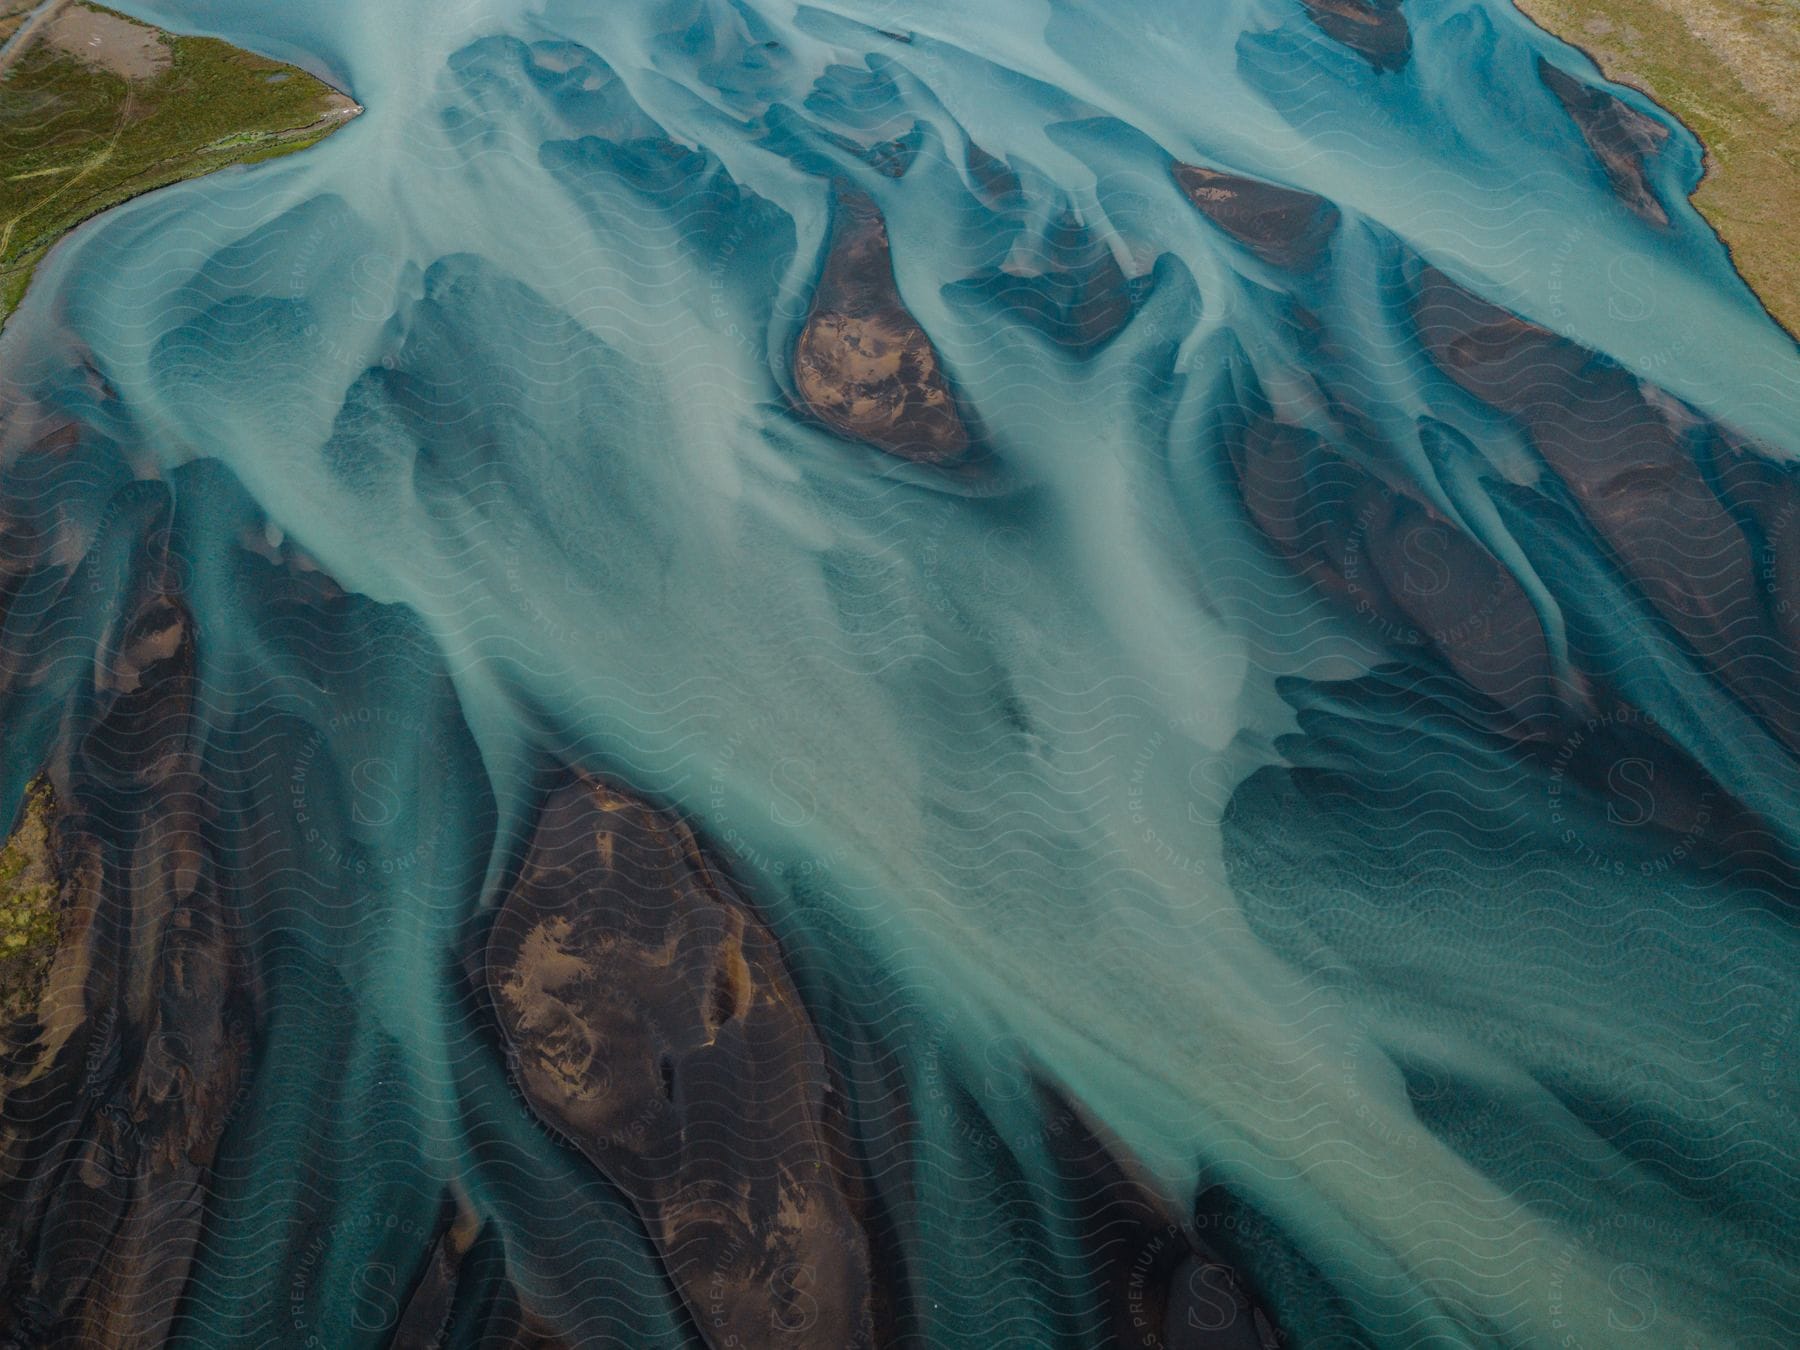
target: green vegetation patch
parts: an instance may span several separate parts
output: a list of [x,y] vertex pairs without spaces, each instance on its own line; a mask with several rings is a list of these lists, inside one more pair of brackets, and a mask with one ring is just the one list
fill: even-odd
[[113,24],[125,23],[168,51],[153,63],[161,67],[138,79],[58,43],[52,34],[36,34],[0,81],[0,324],[16,308],[39,261],[58,239],[77,224],[138,194],[233,164],[248,163],[302,149],[322,139],[357,111],[354,103],[303,71],[212,39],[166,35],[94,6],[72,6]]
[[1800,6],[1793,0],[1517,0],[1519,7],[1545,28],[1587,50],[1610,78],[1641,89],[1682,120],[1708,147],[1708,172],[1692,201],[1730,248],[1738,270],[1776,319],[1792,333],[1800,334],[1800,267],[1796,267],[1796,221],[1800,221]]
[[47,782],[40,778],[29,787],[17,826],[0,851],[0,1027],[35,1009],[61,937],[62,917],[55,850],[55,798]]

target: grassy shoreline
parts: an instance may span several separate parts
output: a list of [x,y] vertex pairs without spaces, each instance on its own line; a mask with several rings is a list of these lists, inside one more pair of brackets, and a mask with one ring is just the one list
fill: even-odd
[[1726,246],[1741,277],[1788,334],[1800,336],[1800,266],[1796,266],[1795,221],[1800,220],[1800,13],[1786,0],[1515,0],[1517,7],[1541,27],[1584,51],[1610,79],[1640,90],[1687,125],[1706,149],[1706,173],[1691,200]]
[[170,35],[94,5],[76,4],[31,39],[0,80],[0,324],[19,305],[36,267],[56,242],[82,222],[145,192],[226,168],[292,153],[317,143],[361,110],[352,100],[298,68],[237,49],[216,39]]

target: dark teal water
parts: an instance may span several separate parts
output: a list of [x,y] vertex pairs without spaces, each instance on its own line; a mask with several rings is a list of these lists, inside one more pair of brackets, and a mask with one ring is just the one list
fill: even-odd
[[[1790,1345],[1797,1326],[1794,850],[1800,841],[1787,602],[1789,461],[1800,448],[1800,359],[1684,199],[1701,165],[1694,138],[1635,92],[1612,91],[1668,134],[1643,164],[1666,226],[1631,210],[1537,63],[1596,85],[1592,66],[1500,3],[1408,2],[1409,54],[1386,70],[1326,36],[1296,3],[562,3],[191,2],[128,11],[301,62],[343,83],[368,111],[315,151],[134,201],[61,247],[0,343],[10,447],[73,423],[78,447],[28,485],[57,512],[85,570],[10,618],[8,640],[57,654],[4,708],[7,802],[45,759],[61,699],[121,596],[143,522],[166,500],[199,636],[207,782],[262,983],[256,1069],[223,1137],[178,1339],[189,1345],[383,1344],[454,1182],[486,1220],[464,1301],[511,1280],[582,1344],[679,1345],[692,1333],[627,1202],[531,1118],[458,981],[462,953],[513,865],[549,759],[616,774],[687,814],[775,928],[849,1098],[877,1194],[901,1218],[909,1317],[934,1346],[1096,1344],[1083,1247],[1057,1201],[1052,1081],[1242,1266],[1294,1345]],[[952,471],[901,462],[795,416],[791,365],[842,181],[872,196],[888,223],[899,293],[940,351],[982,439],[978,460]],[[1314,193],[1339,213],[1315,263],[1272,265],[1193,208],[1169,174],[1176,158]],[[1451,292],[1521,315],[1581,372],[1544,388],[1450,347],[1483,321]],[[1383,536],[1331,494],[1371,480],[1430,520],[1425,534]],[[1537,634],[1482,675],[1464,638],[1500,613],[1533,615]],[[322,601],[276,580],[266,558],[304,556],[348,594]],[[1652,498],[1583,472],[1646,443]],[[1272,426],[1316,449],[1248,468]],[[1010,167],[1017,189],[984,187],[970,145]],[[1374,568],[1405,611],[1358,601]],[[871,165],[885,141],[912,157],[898,178]],[[1474,582],[1452,535],[1501,570]],[[1306,539],[1335,537],[1330,585]]]

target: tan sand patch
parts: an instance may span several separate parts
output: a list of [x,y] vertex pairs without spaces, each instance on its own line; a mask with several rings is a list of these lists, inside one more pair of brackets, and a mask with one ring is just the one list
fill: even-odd
[[43,40],[55,48],[132,80],[150,79],[168,68],[172,59],[170,50],[157,31],[111,13],[79,5],[64,10],[46,30]]

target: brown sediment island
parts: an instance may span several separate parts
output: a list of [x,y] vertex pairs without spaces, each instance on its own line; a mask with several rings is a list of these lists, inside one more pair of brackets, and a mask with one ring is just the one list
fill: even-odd
[[481,961],[484,981],[506,1041],[516,1080],[535,1113],[568,1139],[631,1199],[709,1346],[758,1350],[868,1347],[876,1343],[871,1259],[823,1046],[787,973],[775,938],[706,857],[683,822],[598,779],[571,775],[547,797],[518,880],[501,907]]
[[1800,13],[1789,0],[1515,0],[1519,8],[1540,25],[1587,52],[1610,79],[1639,89],[1680,118],[1706,146],[1706,173],[1693,202],[1726,243],[1740,273],[1771,313],[1790,333],[1800,334],[1800,267],[1796,267],[1793,221],[1800,218]]
[[21,300],[36,266],[59,239],[85,220],[144,192],[236,164],[248,164],[303,149],[326,137],[362,109],[353,100],[305,72],[212,39],[172,35],[95,5],[56,0],[33,6],[14,0],[0,0],[0,323]]
[[837,433],[872,445],[901,458],[934,465],[953,460],[969,449],[970,438],[935,346],[901,300],[895,279],[885,222],[874,202],[863,193],[845,187],[839,194],[828,254],[810,313],[797,342],[794,361],[796,389],[806,408]]
[[1266,262],[1295,269],[1315,262],[1339,220],[1335,206],[1312,194],[1176,161],[1172,170],[1177,183],[1196,209]]

